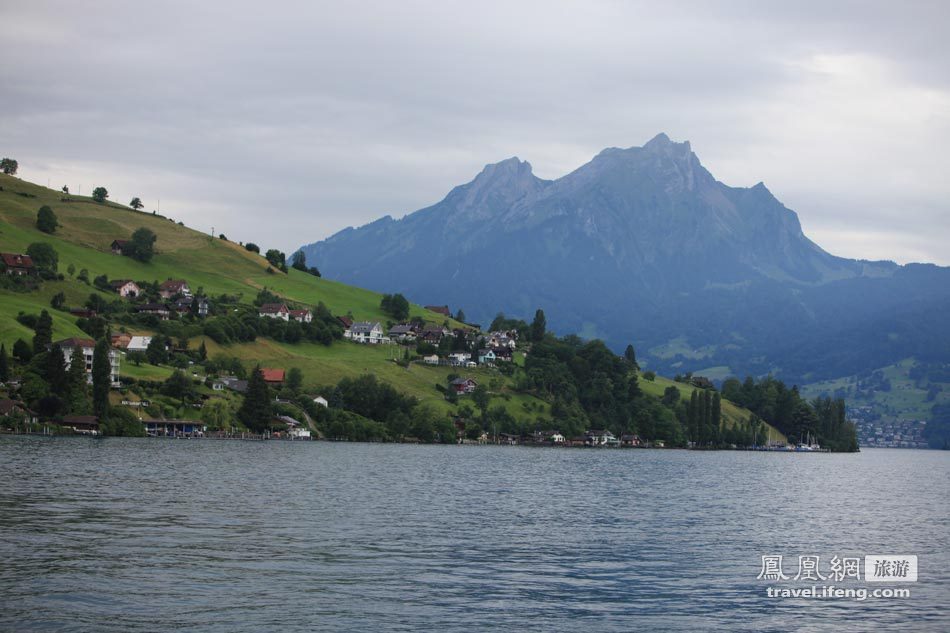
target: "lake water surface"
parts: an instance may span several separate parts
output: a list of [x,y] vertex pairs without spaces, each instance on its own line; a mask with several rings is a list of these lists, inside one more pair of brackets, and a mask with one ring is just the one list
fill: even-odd
[[[675,630],[795,631],[950,630],[950,452],[869,449],[854,455],[559,449],[190,440],[54,438],[0,436],[0,630],[195,631],[427,630],[592,631]],[[767,598],[767,586],[808,587],[815,582],[758,580],[763,555],[783,555],[784,572],[794,578],[800,555],[821,555],[819,571],[826,576],[830,557],[916,553],[920,563],[919,582],[882,586],[910,588],[909,598],[827,599]],[[816,583],[872,589],[883,585],[865,582],[861,580]]]

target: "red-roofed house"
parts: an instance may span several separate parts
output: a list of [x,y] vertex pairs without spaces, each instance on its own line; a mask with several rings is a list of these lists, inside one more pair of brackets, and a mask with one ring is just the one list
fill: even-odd
[[306,309],[302,309],[300,310],[290,310],[289,314],[292,319],[299,322],[304,323],[308,323],[312,322],[312,314],[310,310]]
[[285,373],[284,369],[276,368],[262,368],[260,370],[266,383],[272,386],[278,386],[283,384],[285,377]]
[[451,317],[449,309],[447,305],[442,306],[426,305],[425,309],[436,313],[441,314],[447,317]]
[[290,311],[286,305],[281,303],[265,303],[259,307],[259,316],[284,320],[285,321],[289,321],[290,315]]
[[183,280],[168,280],[161,283],[159,287],[159,293],[163,298],[168,299],[177,295],[190,296],[191,292],[187,282]]
[[36,270],[33,262],[30,256],[21,254],[7,253],[0,253],[5,271],[7,275],[20,276],[35,274]]

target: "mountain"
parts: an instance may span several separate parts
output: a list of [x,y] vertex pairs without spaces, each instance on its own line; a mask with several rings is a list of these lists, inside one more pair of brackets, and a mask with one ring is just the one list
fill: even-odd
[[844,259],[828,253],[805,236],[795,212],[785,207],[761,182],[750,188],[731,187],[716,180],[702,165],[688,142],[675,143],[662,133],[641,147],[607,149],[573,172],[554,181],[536,178],[529,163],[513,158],[488,166],[469,183],[453,188],[441,202],[396,220],[388,216],[357,229],[350,228],[301,249],[325,276],[364,287],[402,293],[414,301],[462,307],[470,320],[487,324],[499,309],[509,316],[530,318],[539,306],[554,330],[601,337],[618,350],[633,342],[645,363],[661,371],[709,370],[759,374],[771,372],[798,382],[852,374],[918,354],[950,360],[950,337],[933,317],[945,313],[950,297],[950,269],[928,265]]

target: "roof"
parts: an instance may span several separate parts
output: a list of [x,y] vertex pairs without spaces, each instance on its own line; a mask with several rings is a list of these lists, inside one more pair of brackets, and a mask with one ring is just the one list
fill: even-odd
[[283,382],[285,377],[285,373],[284,369],[276,368],[259,368],[262,374],[265,382]]
[[447,316],[451,316],[449,309],[447,305],[439,306],[430,305],[426,305],[424,309],[434,312]]
[[274,313],[287,312],[288,310],[286,304],[280,303],[265,303],[260,306],[259,311],[261,313]]
[[455,385],[465,385],[470,383],[478,385],[476,381],[470,378],[461,378],[461,377],[453,380],[450,384]]
[[53,343],[62,348],[73,348],[77,347],[90,348],[95,348],[96,343],[93,339],[76,337],[67,338]]
[[347,328],[351,327],[354,321],[350,318],[345,316],[338,316],[337,319],[339,321]]
[[404,324],[400,324],[394,326],[389,330],[390,334],[406,334],[415,333],[411,325]]
[[294,316],[303,316],[312,312],[308,309],[299,309],[297,310],[290,310],[290,314]]
[[127,347],[127,348],[135,350],[140,349],[146,349],[152,341],[153,336],[132,336]]
[[130,283],[135,284],[134,280],[128,279],[123,279],[119,280],[114,280],[110,282],[110,286],[116,288],[120,288]]
[[73,416],[64,416],[61,421],[65,424],[75,424],[94,425],[98,426],[99,421],[97,417],[93,415],[77,415]]
[[125,247],[126,246],[132,241],[129,240],[117,239],[112,242],[112,246],[117,246],[121,248]]
[[242,393],[247,391],[248,381],[231,377],[225,377],[220,379],[220,382],[230,389]]
[[0,415],[8,415],[17,408],[24,411],[29,411],[28,407],[24,403],[6,398],[8,399],[0,399]]
[[28,268],[34,267],[31,257],[27,255],[11,253],[0,253],[4,264],[9,267]]
[[138,307],[138,311],[148,311],[157,310],[168,311],[168,307],[164,304],[160,303],[146,303]]
[[356,333],[368,333],[376,328],[381,328],[380,322],[358,322],[352,324],[350,328],[351,332]]
[[187,286],[187,282],[183,280],[167,280],[160,284],[159,288],[165,290],[177,290]]

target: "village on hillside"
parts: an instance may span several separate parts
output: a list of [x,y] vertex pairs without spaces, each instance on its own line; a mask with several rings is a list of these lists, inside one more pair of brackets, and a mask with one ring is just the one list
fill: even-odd
[[[80,270],[79,278],[101,292],[115,296],[111,301],[94,292],[82,306],[67,306],[63,301],[52,307],[74,319],[87,336],[45,341],[16,341],[12,358],[25,366],[33,355],[54,353],[62,357],[64,373],[72,374],[72,363],[81,360],[86,387],[92,387],[97,340],[107,335],[110,400],[126,411],[133,411],[144,435],[156,437],[266,437],[278,439],[334,439],[320,432],[315,420],[333,404],[321,393],[306,394],[301,407],[300,375],[293,377],[295,394],[286,393],[288,370],[282,367],[257,367],[257,374],[274,400],[273,416],[263,428],[238,430],[234,423],[211,423],[201,410],[219,398],[245,399],[254,377],[230,367],[219,367],[207,359],[203,344],[198,350],[190,349],[187,341],[160,334],[163,322],[178,321],[201,325],[200,332],[219,343],[246,340],[240,333],[228,334],[228,321],[246,323],[252,313],[257,316],[254,333],[292,342],[303,340],[370,346],[393,346],[402,352],[394,355],[391,362],[453,368],[446,385],[436,385],[446,400],[474,399],[487,390],[467,370],[483,369],[510,372],[517,358],[523,363],[530,346],[523,341],[519,346],[519,332],[516,328],[483,332],[476,326],[459,323],[450,328],[453,317],[447,305],[425,305],[431,319],[416,318],[397,321],[359,320],[351,314],[333,317],[322,305],[312,308],[284,301],[264,288],[250,313],[233,297],[221,296],[213,299],[184,279],[172,279],[156,282],[101,276],[91,280]],[[51,409],[51,395],[39,399],[41,411],[29,406],[29,388],[11,371],[4,356],[5,376],[0,389],[0,423],[14,432],[72,433],[96,436],[104,433],[98,416],[84,406]],[[483,430],[474,434],[468,420],[456,415],[452,420],[454,442],[564,446],[639,447],[664,444],[643,442],[637,434],[615,435],[606,429],[591,429],[581,435],[568,438],[555,429],[516,433]],[[121,376],[120,365],[171,364],[196,386],[192,417],[165,415],[188,412],[168,405],[167,385]],[[24,253],[0,253],[4,275],[29,288],[37,286],[49,273]],[[114,239],[109,248],[116,257],[129,254],[129,240]],[[20,314],[19,319],[39,329],[40,316]]]

